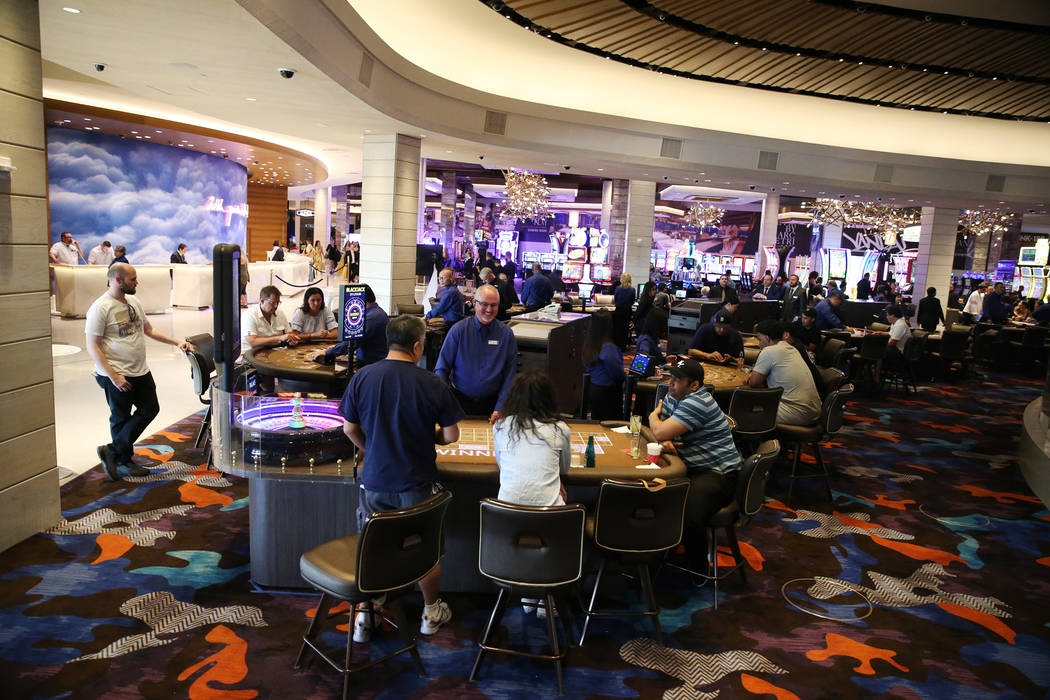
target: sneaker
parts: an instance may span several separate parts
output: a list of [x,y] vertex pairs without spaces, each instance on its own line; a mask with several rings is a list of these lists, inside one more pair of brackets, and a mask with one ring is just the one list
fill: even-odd
[[[536,613],[537,619],[541,620],[545,620],[547,617],[547,609],[544,603],[536,606]],[[554,618],[559,618],[556,608],[554,612]]]
[[537,610],[537,604],[540,603],[540,599],[523,598],[521,599],[522,607],[523,611],[527,614],[531,614]]
[[450,620],[452,615],[448,604],[440,600],[432,605],[425,605],[421,620],[420,633],[424,635],[431,635],[437,632],[442,625]]
[[365,643],[369,641],[374,627],[374,615],[370,615],[366,610],[364,606],[358,606],[358,610],[355,616],[354,623],[353,641],[356,643]]
[[131,462],[127,462],[119,465],[120,468],[126,471],[129,476],[136,477],[143,477],[150,476],[152,472],[144,467]]
[[108,478],[112,481],[120,481],[121,478],[118,472],[118,466],[115,458],[109,445],[102,445],[97,448],[97,453],[101,461],[104,470]]

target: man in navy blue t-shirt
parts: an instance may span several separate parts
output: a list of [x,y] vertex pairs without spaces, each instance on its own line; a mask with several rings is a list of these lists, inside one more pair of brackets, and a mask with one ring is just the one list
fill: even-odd
[[[389,321],[386,331],[387,358],[362,368],[351,380],[340,403],[339,412],[344,418],[344,432],[364,454],[361,497],[358,509],[359,526],[370,512],[405,508],[421,503],[442,488],[437,481],[435,444],[449,444],[459,439],[458,422],[466,417],[447,384],[439,377],[416,365],[424,354],[425,323],[418,317],[401,315]],[[419,582],[425,605],[420,632],[431,635],[452,617],[448,605],[439,598],[440,570],[440,566]],[[370,617],[366,612],[358,612],[355,622],[355,640],[364,641],[368,638]]]

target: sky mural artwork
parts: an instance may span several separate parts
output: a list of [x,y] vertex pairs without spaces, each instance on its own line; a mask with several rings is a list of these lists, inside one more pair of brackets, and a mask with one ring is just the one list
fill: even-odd
[[85,253],[105,240],[125,247],[131,264],[167,264],[179,243],[187,244],[186,260],[192,264],[210,264],[212,248],[218,243],[245,245],[247,212],[247,171],[243,166],[221,158],[167,146],[56,127],[47,128],[51,244],[59,240],[62,231],[70,231]]

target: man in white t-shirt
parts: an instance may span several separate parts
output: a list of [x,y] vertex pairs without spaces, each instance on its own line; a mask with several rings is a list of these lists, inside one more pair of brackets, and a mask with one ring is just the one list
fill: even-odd
[[[295,346],[302,340],[299,332],[293,329],[287,317],[279,308],[281,297],[280,289],[269,284],[260,290],[259,306],[243,310],[241,320],[241,351],[242,355],[250,350],[283,345]],[[257,384],[260,394],[272,394],[275,389],[274,377],[257,373]]]
[[969,296],[963,309],[963,313],[966,321],[971,324],[979,317],[982,311],[983,307],[984,298],[987,291],[988,283],[983,280],[978,286]]
[[820,420],[821,400],[812,373],[797,349],[783,339],[784,329],[780,321],[769,319],[759,322],[755,331],[761,350],[752,371],[747,378],[748,385],[757,388],[783,388],[783,393],[777,410],[777,423],[788,425],[810,425]]
[[87,261],[89,265],[94,265],[109,266],[114,258],[114,253],[110,241],[106,240],[91,250]]
[[154,329],[146,317],[142,305],[134,296],[137,286],[137,274],[134,267],[126,263],[116,263],[108,269],[108,290],[89,307],[85,328],[87,350],[95,364],[95,380],[105,392],[110,411],[111,443],[99,446],[97,450],[107,476],[114,481],[120,480],[121,470],[132,476],[148,476],[150,471],[132,462],[134,443],[160,411],[156,386],[146,361],[145,336],[178,347],[185,353],[191,348],[189,343],[177,340]]
[[51,263],[69,265],[79,265],[79,260],[85,256],[78,242],[74,240],[70,232],[61,232],[60,241],[55,243],[49,250],[49,259]]
[[891,326],[889,332],[890,337],[885,361],[890,368],[895,369],[904,363],[903,354],[906,346],[912,334],[907,321],[904,317],[906,312],[900,305],[893,304],[886,308],[886,316]]

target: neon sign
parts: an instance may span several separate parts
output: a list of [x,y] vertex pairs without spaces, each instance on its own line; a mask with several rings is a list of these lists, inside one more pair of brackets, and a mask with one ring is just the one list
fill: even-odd
[[213,196],[209,196],[204,205],[206,211],[225,213],[225,225],[229,226],[234,215],[241,216],[247,218],[248,214],[248,205],[245,203],[237,205],[224,206],[224,200]]

